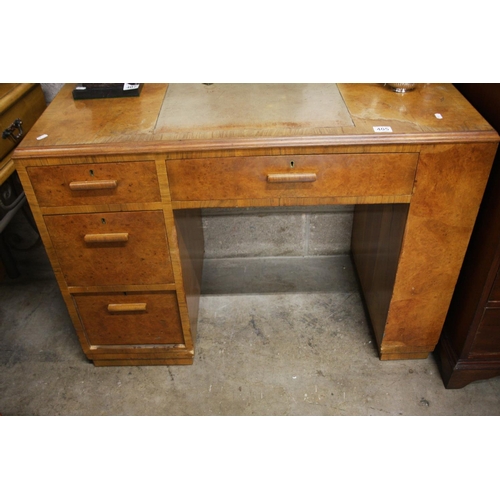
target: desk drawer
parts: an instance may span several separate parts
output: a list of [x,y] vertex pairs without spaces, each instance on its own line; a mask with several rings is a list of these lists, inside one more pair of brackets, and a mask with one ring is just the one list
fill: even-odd
[[163,215],[162,211],[146,211],[142,212],[120,212],[45,216],[45,222],[60,265],[68,286],[122,285],[133,284],[166,284],[174,281]]
[[[19,144],[46,108],[45,98],[42,90],[40,84],[16,84],[0,83],[0,134],[6,134],[6,138],[0,138],[0,160],[2,159]],[[19,126],[14,125],[15,120],[21,120]]]
[[162,201],[157,178],[155,161],[143,161],[141,162],[124,162],[97,164],[65,165],[47,167],[28,167],[27,171],[33,186],[40,207],[50,207],[116,203],[141,203]]
[[156,344],[184,344],[177,300],[175,292],[160,292],[158,293],[117,293],[82,295],[77,295],[73,298],[84,327],[89,342],[94,345],[133,345]]
[[246,199],[291,197],[327,197],[401,195],[411,194],[418,157],[416,153],[393,153],[389,154],[345,154],[284,156],[278,157],[269,156],[257,157],[189,159],[167,161],[167,165],[172,201],[182,201]]

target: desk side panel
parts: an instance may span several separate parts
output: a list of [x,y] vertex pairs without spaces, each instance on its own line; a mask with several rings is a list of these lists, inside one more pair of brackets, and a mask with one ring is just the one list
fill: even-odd
[[414,191],[412,196],[392,298],[384,334],[380,348],[381,359],[405,359],[409,357],[426,357],[434,348],[439,338],[467,247],[498,144],[483,143],[479,144],[464,144],[423,146],[418,165]]
[[389,308],[391,302],[396,274],[408,211],[408,204],[386,204],[382,205],[356,205],[354,212],[351,246],[352,255],[362,290],[366,307],[371,320],[372,326],[379,348],[382,342]]
[[201,214],[201,210],[175,210],[174,216],[182,273],[190,326],[191,334],[193,342],[196,340],[199,304],[203,266],[204,248],[204,238]]

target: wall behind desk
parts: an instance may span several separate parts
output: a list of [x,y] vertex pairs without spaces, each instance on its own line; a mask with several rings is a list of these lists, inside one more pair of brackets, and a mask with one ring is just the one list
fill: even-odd
[[62,83],[41,83],[41,86],[44,93],[45,99],[48,105],[51,101],[52,101],[59,91],[64,84]]
[[230,209],[206,209],[202,211],[205,242],[205,258],[298,257],[308,257],[346,254],[350,253],[350,241],[352,228],[353,206],[328,206],[326,207],[306,207]]

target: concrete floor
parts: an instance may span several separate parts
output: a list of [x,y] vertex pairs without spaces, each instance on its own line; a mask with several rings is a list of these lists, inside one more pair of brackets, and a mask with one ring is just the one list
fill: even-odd
[[[18,279],[5,278],[0,283],[0,414],[5,415],[399,415],[500,415],[500,378],[477,382],[459,390],[445,390],[434,358],[410,361],[379,361],[349,258],[342,256],[309,258],[210,260],[206,263],[195,361],[192,366],[95,368],[83,355],[42,245],[13,251],[21,273]],[[31,247],[24,233],[22,247]],[[233,287],[237,279],[238,291]]]

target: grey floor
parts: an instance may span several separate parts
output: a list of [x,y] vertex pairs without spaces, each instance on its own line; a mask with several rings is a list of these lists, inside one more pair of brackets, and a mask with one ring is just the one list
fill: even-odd
[[232,259],[211,259],[206,262],[195,360],[193,366],[137,367],[94,367],[82,353],[43,248],[39,243],[32,246],[35,236],[25,232],[13,252],[22,276],[16,279],[5,278],[0,284],[0,415],[343,415],[347,416],[388,415],[493,415],[500,415],[500,378],[477,382],[459,390],[445,390],[435,359],[379,362],[349,257],[344,256],[308,258]]

